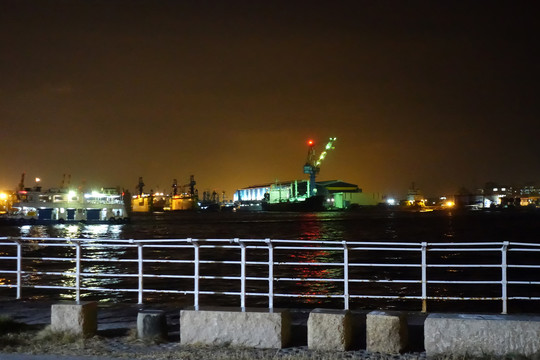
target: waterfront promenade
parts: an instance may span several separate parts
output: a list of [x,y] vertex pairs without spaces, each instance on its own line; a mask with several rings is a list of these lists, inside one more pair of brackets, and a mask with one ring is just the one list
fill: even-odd
[[[166,312],[169,336],[166,342],[150,343],[135,339],[133,335],[136,324],[137,313],[141,307],[135,304],[100,304],[98,314],[98,332],[95,337],[85,340],[84,344],[64,344],[58,347],[51,344],[47,346],[23,348],[17,353],[0,349],[0,360],[53,360],[106,360],[116,358],[147,359],[204,359],[208,358],[225,359],[267,359],[276,358],[299,359],[337,359],[341,358],[354,359],[422,359],[426,357],[423,351],[423,322],[425,315],[411,313],[409,317],[410,337],[410,350],[400,356],[366,352],[365,347],[365,334],[360,329],[356,332],[358,336],[352,350],[343,352],[318,352],[307,350],[307,325],[308,310],[290,310],[293,317],[293,342],[291,346],[280,350],[274,349],[268,350],[225,347],[181,346],[179,340],[179,309],[170,304],[160,307],[152,306],[153,309],[160,308]],[[18,322],[30,325],[36,329],[45,328],[50,322],[52,301],[23,301],[4,298],[0,298],[0,316],[8,316]],[[356,314],[361,326],[366,312]]]

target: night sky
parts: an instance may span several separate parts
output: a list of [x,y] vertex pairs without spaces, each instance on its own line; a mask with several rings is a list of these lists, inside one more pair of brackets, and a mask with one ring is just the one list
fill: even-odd
[[451,1],[220,1],[24,1],[0,0],[0,189],[14,189],[22,172],[27,172],[26,186],[32,186],[37,175],[45,187],[59,187],[63,174],[71,174],[73,185],[119,186],[133,191],[140,175],[149,189],[169,191],[174,177],[184,185],[193,173],[199,190],[225,190],[230,199],[235,189],[256,184],[305,178],[302,169],[307,156],[307,138],[315,139],[319,151],[329,137],[337,137],[336,147],[321,166],[319,180],[339,179],[359,185],[365,191],[404,196],[412,181],[428,195],[455,193],[462,185],[472,190],[490,180],[508,185],[540,180],[539,112],[539,29],[535,2]]

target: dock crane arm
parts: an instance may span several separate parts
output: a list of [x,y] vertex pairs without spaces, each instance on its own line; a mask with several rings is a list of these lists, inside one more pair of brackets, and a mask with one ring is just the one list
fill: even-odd
[[307,160],[304,166],[304,173],[310,175],[309,192],[309,196],[314,196],[316,192],[315,182],[316,176],[319,173],[321,164],[330,150],[334,149],[334,142],[338,139],[335,137],[329,139],[329,141],[326,145],[325,148],[316,161],[315,158],[314,141],[309,139],[308,144],[309,147]]
[[331,150],[335,149],[334,144],[333,146],[334,142],[338,139],[335,137],[334,138],[330,138],[328,143],[326,144],[325,149],[320,155],[318,160],[316,161],[315,166],[319,167],[322,162],[325,158],[329,150]]

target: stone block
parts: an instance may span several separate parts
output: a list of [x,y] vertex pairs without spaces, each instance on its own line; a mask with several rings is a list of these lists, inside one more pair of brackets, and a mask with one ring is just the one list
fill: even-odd
[[351,344],[352,336],[352,325],[350,312],[345,310],[319,309],[315,309],[310,312],[307,325],[308,335],[308,348],[313,350],[336,351],[344,351],[348,350]]
[[137,321],[137,334],[138,338],[143,339],[167,339],[167,323],[165,313],[163,310],[143,310],[138,312]]
[[199,344],[221,346],[241,346],[257,348],[283,348],[289,344],[291,337],[291,317],[287,310],[246,309],[246,310],[223,308],[209,308],[197,310],[181,310],[180,315],[180,341],[182,345],[188,345]]
[[464,314],[430,314],[426,319],[424,325],[424,333],[425,347],[427,356],[432,357],[442,355],[475,356],[504,356],[509,355],[531,357],[540,353],[540,316],[514,315],[486,315]]
[[51,308],[51,331],[56,332],[68,332],[86,337],[92,337],[97,331],[97,302],[81,302],[79,303],[65,303],[53,304]]
[[377,352],[391,354],[396,354],[404,351],[408,344],[408,337],[407,320],[405,314],[397,312],[372,311],[366,315],[366,350],[373,352]]

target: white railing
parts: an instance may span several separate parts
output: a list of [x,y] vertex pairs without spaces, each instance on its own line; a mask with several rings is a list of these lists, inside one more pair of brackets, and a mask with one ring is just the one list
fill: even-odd
[[502,302],[502,313],[507,313],[509,300],[540,300],[540,244],[512,242],[481,242],[459,243],[364,242],[250,239],[177,239],[142,240],[70,239],[48,238],[4,237],[0,239],[0,293],[16,289],[16,299],[22,298],[24,288],[70,291],[76,302],[91,292],[124,293],[135,294],[140,305],[148,294],[175,294],[192,296],[195,309],[200,306],[202,296],[237,296],[241,308],[245,309],[248,299],[265,299],[268,308],[274,308],[274,299],[298,298],[339,299],[348,310],[352,301],[382,300],[387,301],[421,301],[422,311],[427,311],[427,301],[481,300]]

